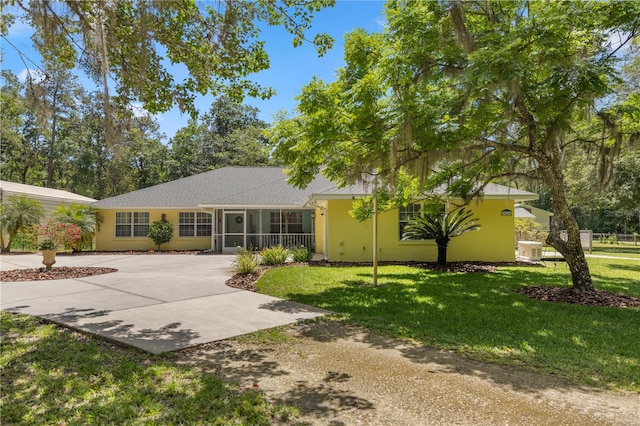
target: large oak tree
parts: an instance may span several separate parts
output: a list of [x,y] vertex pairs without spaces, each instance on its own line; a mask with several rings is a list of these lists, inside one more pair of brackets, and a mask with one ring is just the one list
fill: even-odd
[[[319,171],[341,184],[362,180],[362,171],[374,170],[392,186],[405,172],[423,183],[423,189],[447,182],[452,195],[471,197],[480,193],[485,184],[495,179],[539,179],[549,187],[557,221],[547,241],[567,259],[575,291],[588,291],[594,288],[581,244],[578,225],[568,206],[565,193],[564,156],[567,149],[585,149],[600,166],[600,178],[605,184],[612,179],[613,162],[624,144],[640,139],[638,129],[629,125],[640,109],[615,97],[623,51],[637,38],[640,27],[640,3],[636,1],[429,1],[422,2],[391,0],[386,5],[387,26],[382,34],[368,34],[358,29],[345,39],[345,67],[339,70],[336,82],[328,83],[315,79],[301,90],[297,117],[281,117],[270,136],[277,145],[276,155],[291,167],[291,180],[302,187]],[[562,239],[560,231],[566,229],[568,238]]]

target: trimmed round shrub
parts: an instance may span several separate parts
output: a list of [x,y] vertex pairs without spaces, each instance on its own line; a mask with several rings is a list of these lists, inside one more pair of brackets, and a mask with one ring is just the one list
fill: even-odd
[[161,245],[169,242],[172,238],[174,230],[172,224],[166,221],[160,220],[162,221],[156,221],[152,223],[148,232],[147,236],[153,240],[159,251]]

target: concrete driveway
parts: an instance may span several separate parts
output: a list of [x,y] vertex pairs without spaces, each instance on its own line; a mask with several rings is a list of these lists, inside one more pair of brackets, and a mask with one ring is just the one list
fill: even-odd
[[[1,310],[39,316],[75,329],[99,335],[107,339],[138,348],[155,354],[177,350],[203,343],[224,339],[327,314],[324,310],[259,294],[228,287],[224,283],[233,273],[232,264],[234,257],[223,255],[131,255],[101,255],[57,256],[55,267],[66,266],[91,266],[116,268],[119,272],[76,279],[0,283]],[[0,263],[2,270],[42,267],[40,254],[2,256]]]

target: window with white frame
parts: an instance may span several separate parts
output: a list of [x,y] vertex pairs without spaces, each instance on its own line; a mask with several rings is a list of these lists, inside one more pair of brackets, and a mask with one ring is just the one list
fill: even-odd
[[422,214],[432,215],[435,214],[443,214],[445,209],[444,203],[434,202],[427,202],[423,203],[415,203],[399,207],[399,238],[402,239],[404,229],[412,217]]
[[115,223],[115,237],[146,237],[149,231],[149,212],[116,212]]
[[212,234],[212,215],[204,212],[179,212],[179,237],[210,237]]
[[401,239],[405,228],[411,218],[420,214],[420,204],[410,204],[406,206],[401,206],[399,209],[399,238]]

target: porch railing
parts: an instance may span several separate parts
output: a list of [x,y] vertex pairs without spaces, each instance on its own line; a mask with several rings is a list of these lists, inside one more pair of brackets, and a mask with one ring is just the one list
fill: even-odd
[[[315,234],[301,233],[294,234],[246,234],[246,246],[251,247],[257,250],[260,250],[266,247],[281,245],[285,247],[299,246],[303,246],[315,251]],[[212,248],[216,251],[223,251],[223,234],[215,234],[215,246]]]
[[315,250],[315,234],[308,234],[300,233],[298,234],[246,234],[246,243],[248,247],[250,246],[256,249],[260,250],[266,247],[281,245],[285,247],[298,246],[302,246]]

